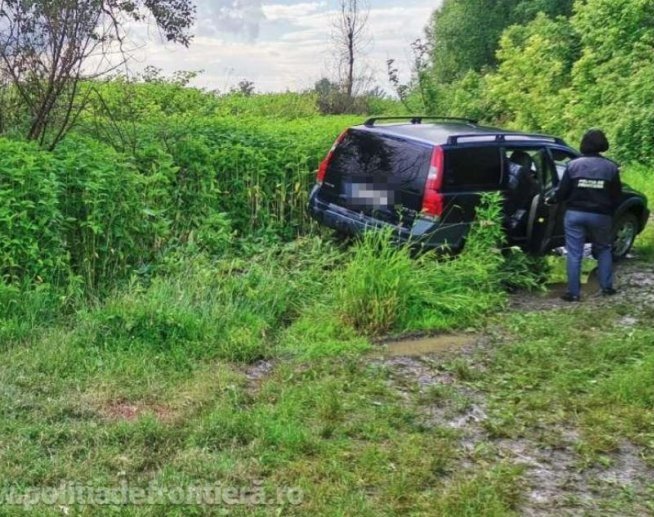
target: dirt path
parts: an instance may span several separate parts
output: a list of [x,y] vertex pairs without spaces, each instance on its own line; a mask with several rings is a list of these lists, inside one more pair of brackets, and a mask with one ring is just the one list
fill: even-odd
[[[641,449],[628,442],[622,442],[617,449],[609,454],[607,464],[581,467],[583,461],[578,451],[581,440],[579,431],[573,427],[553,426],[546,432],[558,438],[544,442],[536,432],[517,439],[497,437],[488,424],[486,395],[473,387],[474,383],[466,382],[470,369],[483,376],[484,364],[478,359],[492,348],[501,344],[502,337],[461,334],[387,343],[386,351],[372,360],[390,372],[389,384],[409,403],[416,407],[425,425],[449,428],[459,433],[460,465],[474,471],[476,451],[481,448],[490,452],[496,461],[504,461],[524,467],[525,497],[519,510],[522,515],[553,515],[606,514],[623,515],[620,508],[611,509],[617,493],[639,500],[646,500],[654,478],[654,470],[643,461]],[[592,277],[585,287],[584,303],[599,305],[615,303],[637,303],[654,311],[654,268],[651,264],[635,261],[626,261],[617,268],[616,285],[620,294],[607,298],[596,295],[600,288]],[[551,292],[540,294],[520,294],[513,297],[509,307],[511,311],[547,311],[570,306],[558,298],[565,286],[556,286]],[[639,324],[639,314],[623,316],[619,323],[627,327]],[[648,509],[635,504],[638,514],[649,515]]]
[[[615,276],[615,286],[619,293],[614,297],[607,298],[600,296],[600,288],[596,273],[592,272],[589,276],[588,280],[582,287],[582,303],[587,303],[599,305],[613,304],[617,302],[641,300],[643,305],[654,306],[654,264],[632,259],[628,259],[616,265]],[[529,311],[549,310],[571,306],[568,302],[564,302],[560,298],[567,290],[567,286],[563,283],[551,285],[546,293],[520,293],[512,296],[508,307],[512,310]]]

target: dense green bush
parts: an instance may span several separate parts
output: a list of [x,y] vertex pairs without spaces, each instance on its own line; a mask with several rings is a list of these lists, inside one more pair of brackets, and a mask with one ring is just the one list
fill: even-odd
[[[575,0],[573,11],[569,0],[519,2],[510,16],[492,18],[493,26],[485,29],[497,33],[489,40],[470,39],[464,28],[479,15],[471,9],[479,0],[449,0],[433,17],[428,42],[434,53],[427,67],[414,79],[415,87],[408,99],[417,107],[431,113],[473,117],[489,123],[522,130],[540,131],[564,136],[575,146],[587,128],[602,127],[613,144],[612,154],[621,161],[651,163],[654,159],[654,87],[654,31],[652,27],[654,5],[651,1],[633,2],[629,0]],[[469,12],[468,22],[459,25],[456,13]],[[517,3],[512,1],[494,7],[493,13]],[[464,45],[452,45],[459,37],[466,40]]]
[[10,283],[19,281],[38,282],[60,280],[67,274],[69,262],[67,254],[68,250],[61,233],[64,220],[60,206],[61,181],[58,175],[58,165],[51,155],[39,151],[37,147],[30,144],[0,139],[0,275],[2,280]]
[[[158,122],[142,127],[143,140],[149,144],[138,151],[139,168],[146,174],[151,168],[172,167],[177,171],[171,176],[171,194],[175,199],[170,216],[175,222],[176,232],[184,234],[199,227],[214,212],[226,213],[240,235],[263,231],[290,238],[306,231],[310,224],[306,211],[308,193],[315,179],[315,171],[336,137],[344,129],[361,119],[349,117],[316,117],[285,121],[261,118],[219,117],[202,118],[191,122],[170,117]],[[162,147],[163,152],[154,150]]]
[[60,188],[58,192],[64,222],[60,229],[62,237],[71,259],[71,266],[74,273],[81,276],[88,287],[94,289],[124,276],[138,265],[152,260],[158,241],[165,236],[166,228],[155,210],[162,207],[151,206],[152,196],[150,190],[159,188],[138,172],[131,160],[121,155],[109,147],[89,139],[69,138],[54,153],[57,163]]
[[0,176],[3,215],[0,219],[2,275],[6,282],[39,281],[61,283],[72,275],[80,275],[89,291],[105,288],[137,271],[147,271],[160,255],[182,247],[221,255],[233,244],[235,232],[241,236],[259,234],[271,242],[281,239],[287,240],[306,232],[312,226],[306,211],[306,202],[318,165],[338,134],[356,120],[346,117],[315,117],[290,121],[228,117],[210,117],[191,121],[173,115],[139,124],[139,139],[135,148],[122,151],[90,138],[72,134],[52,153],[24,144],[3,140]]

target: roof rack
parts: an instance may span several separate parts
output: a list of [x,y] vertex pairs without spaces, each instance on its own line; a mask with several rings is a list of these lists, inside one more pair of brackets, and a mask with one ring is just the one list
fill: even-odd
[[562,145],[566,145],[565,141],[560,138],[547,135],[523,133],[490,133],[476,133],[453,135],[448,137],[447,144],[450,145],[455,145],[459,143],[461,139],[468,139],[472,141],[485,141],[491,140],[495,142],[516,141],[546,141]]
[[412,124],[421,124],[423,120],[436,120],[449,121],[464,122],[468,124],[477,124],[477,120],[465,118],[437,116],[406,116],[402,117],[396,116],[391,117],[374,117],[367,120],[363,123],[367,127],[373,127],[377,121],[394,121],[407,120]]

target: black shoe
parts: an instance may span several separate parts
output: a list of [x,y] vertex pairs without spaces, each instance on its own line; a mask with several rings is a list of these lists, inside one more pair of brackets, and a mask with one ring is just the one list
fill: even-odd
[[602,292],[601,291],[602,296],[613,296],[617,294],[617,290],[613,288],[606,288],[608,289],[603,289]]
[[562,296],[561,297],[562,300],[568,302],[580,302],[580,296],[572,295],[571,293],[567,293]]

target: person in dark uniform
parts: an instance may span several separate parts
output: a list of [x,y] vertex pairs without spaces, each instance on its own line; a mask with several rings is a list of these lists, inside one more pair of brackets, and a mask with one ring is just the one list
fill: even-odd
[[598,260],[598,270],[599,280],[603,295],[608,296],[616,293],[613,283],[612,244],[612,230],[613,216],[622,195],[619,165],[599,154],[609,150],[609,143],[604,133],[596,128],[585,133],[580,148],[583,156],[569,162],[558,187],[548,202],[567,202],[567,208],[565,216],[565,235],[567,258],[568,292],[562,297],[565,301],[576,302],[580,300],[581,285],[580,280],[584,246],[587,241],[592,242],[594,255]]

